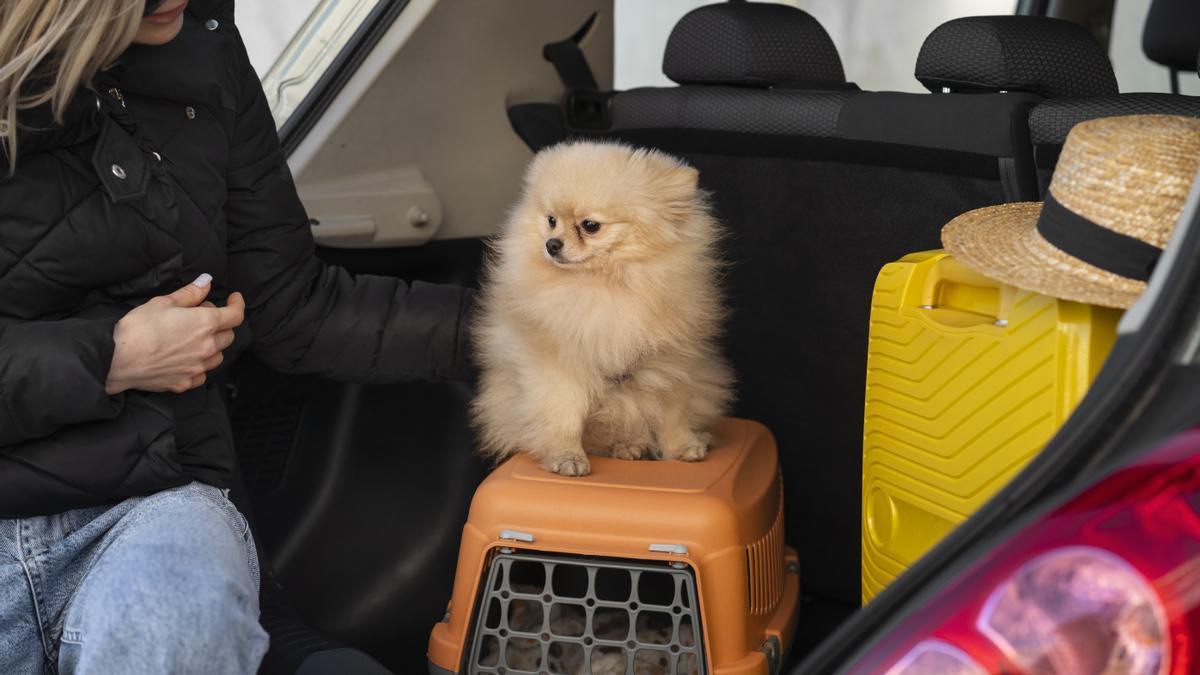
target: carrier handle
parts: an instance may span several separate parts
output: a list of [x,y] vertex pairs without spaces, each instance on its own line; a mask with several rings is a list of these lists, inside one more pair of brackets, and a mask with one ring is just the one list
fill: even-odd
[[945,256],[930,265],[921,288],[919,308],[927,311],[927,319],[949,326],[962,327],[990,324],[1002,327],[1007,325],[1016,293],[1013,287],[982,275]]

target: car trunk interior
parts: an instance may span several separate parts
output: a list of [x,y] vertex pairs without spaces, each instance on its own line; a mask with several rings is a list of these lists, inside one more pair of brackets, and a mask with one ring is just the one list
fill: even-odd
[[[674,115],[676,94],[724,100],[730,87],[649,88],[603,96],[606,120],[578,119],[562,112],[563,84],[541,50],[597,18],[580,43],[602,93],[612,91],[613,0],[515,0],[496,2],[409,0],[398,18],[412,34],[385,54],[374,53],[302,138],[292,140],[291,167],[310,214],[323,259],[358,273],[478,286],[485,245],[519,192],[522,171],[535,150],[571,135],[659,147],[694,164],[729,235],[722,251],[730,263],[726,284],[733,312],[723,344],[739,376],[734,415],[763,422],[776,436],[786,497],[786,542],[800,553],[802,604],[790,661],[798,661],[859,606],[863,404],[871,291],[880,267],[909,253],[938,248],[940,226],[964,211],[997,203],[1039,199],[1038,171],[1053,163],[1055,138],[1046,139],[1048,161],[1036,166],[1025,118],[1042,97],[1020,93],[906,94],[893,92],[736,90],[733,95],[780,97],[761,104],[792,106],[795,114],[753,125],[745,108],[712,108],[699,120]],[[460,534],[474,490],[491,467],[476,455],[467,416],[471,387],[458,383],[356,384],[276,374],[247,358],[237,373],[233,410],[236,440],[258,543],[297,614],[321,632],[364,650],[397,673],[424,672],[428,632],[446,611]]]

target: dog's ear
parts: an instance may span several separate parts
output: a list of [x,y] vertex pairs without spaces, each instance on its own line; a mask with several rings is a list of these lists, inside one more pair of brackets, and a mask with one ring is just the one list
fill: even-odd
[[651,149],[638,149],[631,154],[631,159],[644,167],[643,171],[655,185],[658,190],[663,191],[672,196],[690,197],[698,187],[699,172],[681,159],[660,151]]
[[694,191],[698,189],[699,179],[699,171],[687,164],[680,164],[674,171],[678,174],[678,179],[687,186],[689,191]]
[[686,220],[690,215],[696,203],[699,190],[699,174],[698,170],[684,163],[675,161],[662,177],[661,204],[670,219]]
[[642,218],[647,222],[659,222],[667,227],[651,228],[657,236],[670,241],[682,234],[684,225],[690,221],[702,199],[701,193],[698,187],[699,174],[697,170],[685,164],[673,161],[670,165],[661,166],[646,180],[646,189],[642,207],[647,211]]
[[692,201],[698,188],[699,172],[694,168],[673,158],[664,156],[663,161],[658,167],[656,181],[661,197],[667,200],[676,200],[688,203]]

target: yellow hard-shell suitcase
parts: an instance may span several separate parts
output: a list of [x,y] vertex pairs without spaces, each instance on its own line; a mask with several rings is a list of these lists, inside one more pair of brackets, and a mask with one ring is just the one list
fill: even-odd
[[1114,342],[1120,311],[1056,299],[1003,284],[971,271],[942,250],[911,254],[882,268],[873,291],[868,354],[863,453],[862,525],[862,598],[867,602],[1012,478],[1045,444],[1085,394]]

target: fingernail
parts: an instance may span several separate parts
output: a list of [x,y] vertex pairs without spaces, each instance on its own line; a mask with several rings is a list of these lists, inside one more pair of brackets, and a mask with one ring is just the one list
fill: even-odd
[[205,273],[203,273],[194,280],[193,285],[203,288],[209,286],[212,280],[212,275]]

